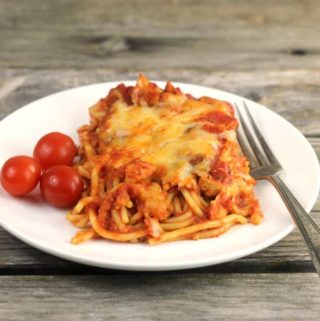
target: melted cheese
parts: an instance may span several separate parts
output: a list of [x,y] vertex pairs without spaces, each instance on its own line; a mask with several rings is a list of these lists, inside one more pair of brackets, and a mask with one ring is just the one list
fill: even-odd
[[[208,112],[208,105],[203,103],[196,106],[196,108],[189,107],[184,109],[182,113],[174,113],[170,108],[160,107],[128,106],[120,100],[112,106],[112,117],[108,119],[104,127],[106,130],[100,134],[100,138],[105,140],[113,150],[125,149],[131,151],[133,156],[154,165],[159,166],[165,169],[163,178],[164,184],[174,185],[176,184],[183,185],[189,182],[192,178],[192,173],[199,172],[209,172],[211,161],[216,154],[219,143],[219,138],[217,134],[206,131],[202,129],[202,124],[195,119],[204,112]],[[200,154],[202,160],[194,165],[189,162]],[[117,163],[117,167],[125,164],[129,159],[124,158]]]

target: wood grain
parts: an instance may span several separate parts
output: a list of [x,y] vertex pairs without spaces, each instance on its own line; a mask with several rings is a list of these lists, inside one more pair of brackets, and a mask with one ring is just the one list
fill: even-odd
[[1,30],[0,53],[0,67],[26,68],[78,68],[116,68],[124,70],[148,70],[158,68],[200,68],[204,70],[264,70],[320,68],[320,44],[317,40],[320,30],[319,20],[320,14],[320,7],[317,0],[268,1],[258,0],[249,1],[171,0],[164,5],[162,0],[105,1],[101,0],[53,1],[34,0],[26,2],[14,1],[0,1],[0,26]]
[[1,319],[7,321],[34,320],[110,320],[119,321],[126,320],[137,321],[142,319],[151,320],[209,320],[302,320],[315,321],[319,319],[320,309],[320,285],[317,275],[312,273],[282,274],[244,274],[221,274],[205,273],[201,274],[169,273],[131,273],[128,274],[108,276],[103,275],[71,276],[0,276],[0,301]]
[[[320,160],[320,41],[320,6],[318,0],[141,0],[28,0],[0,0],[0,120],[27,103],[61,90],[93,83],[136,78],[140,71],[152,79],[171,80],[198,84],[230,91],[266,105],[291,122],[309,139]],[[305,246],[297,229],[273,246],[245,258],[215,266],[178,272],[156,273],[131,273],[94,268],[66,261],[41,252],[21,242],[0,228],[0,321],[40,320],[142,320],[269,320],[320,320],[320,284]],[[310,215],[320,224],[320,197]]]

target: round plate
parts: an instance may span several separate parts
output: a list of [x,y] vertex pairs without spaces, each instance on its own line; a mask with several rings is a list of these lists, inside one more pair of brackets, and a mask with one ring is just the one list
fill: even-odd
[[[195,241],[180,241],[151,246],[144,244],[125,244],[102,240],[92,240],[79,245],[70,245],[70,240],[77,230],[65,218],[66,211],[54,208],[41,201],[38,189],[24,198],[13,198],[0,189],[0,222],[3,228],[21,240],[36,248],[65,259],[90,265],[102,267],[129,270],[168,270],[192,268],[216,264],[236,259],[253,253],[263,249],[278,241],[292,231],[294,225],[289,213],[274,188],[267,181],[260,181],[256,187],[256,193],[265,216],[263,222],[257,226],[251,224],[236,226],[218,238]],[[77,127],[89,122],[88,108],[108,93],[110,89],[116,86],[119,82],[113,82],[76,88],[55,94],[31,103],[11,114],[0,122],[0,166],[7,158],[20,154],[32,155],[34,145],[42,135],[52,131],[61,131],[71,136],[78,142]],[[258,125],[280,161],[284,169],[281,176],[306,210],[310,211],[316,200],[320,184],[320,174],[318,160],[311,146],[301,133],[287,121],[267,108],[246,99]],[[174,83],[186,93],[191,93],[194,97],[209,96],[228,101],[235,102],[244,98],[219,90],[188,84]],[[123,82],[129,86],[135,83],[131,81]],[[165,82],[157,82],[163,89]]]

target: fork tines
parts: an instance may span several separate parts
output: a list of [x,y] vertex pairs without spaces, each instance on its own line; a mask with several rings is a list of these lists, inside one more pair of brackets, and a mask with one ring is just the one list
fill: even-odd
[[246,116],[246,121],[241,109],[238,104],[234,103],[240,122],[241,128],[237,132],[237,137],[244,155],[246,156],[250,163],[251,169],[251,175],[257,178],[264,176],[270,176],[275,174],[279,172],[282,168],[279,162],[266,141],[253,118],[245,101],[242,101],[241,104]]

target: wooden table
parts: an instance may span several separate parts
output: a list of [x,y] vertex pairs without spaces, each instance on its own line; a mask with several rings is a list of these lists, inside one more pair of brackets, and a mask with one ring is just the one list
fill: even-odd
[[[191,1],[183,0],[86,1],[0,0],[0,119],[29,102],[57,91],[85,84],[125,79],[134,79],[143,70],[151,79],[167,79],[215,87],[239,94],[264,104],[290,121],[307,137],[319,156],[320,150],[320,6],[319,0],[291,1],[235,0],[215,1],[203,0]],[[320,320],[320,283],[301,237],[297,230],[278,243],[263,251],[239,260],[211,267],[178,272],[138,273],[99,269],[68,262],[46,254],[24,244],[0,228],[0,320],[152,320]],[[310,215],[320,224],[320,203],[319,198]]]

